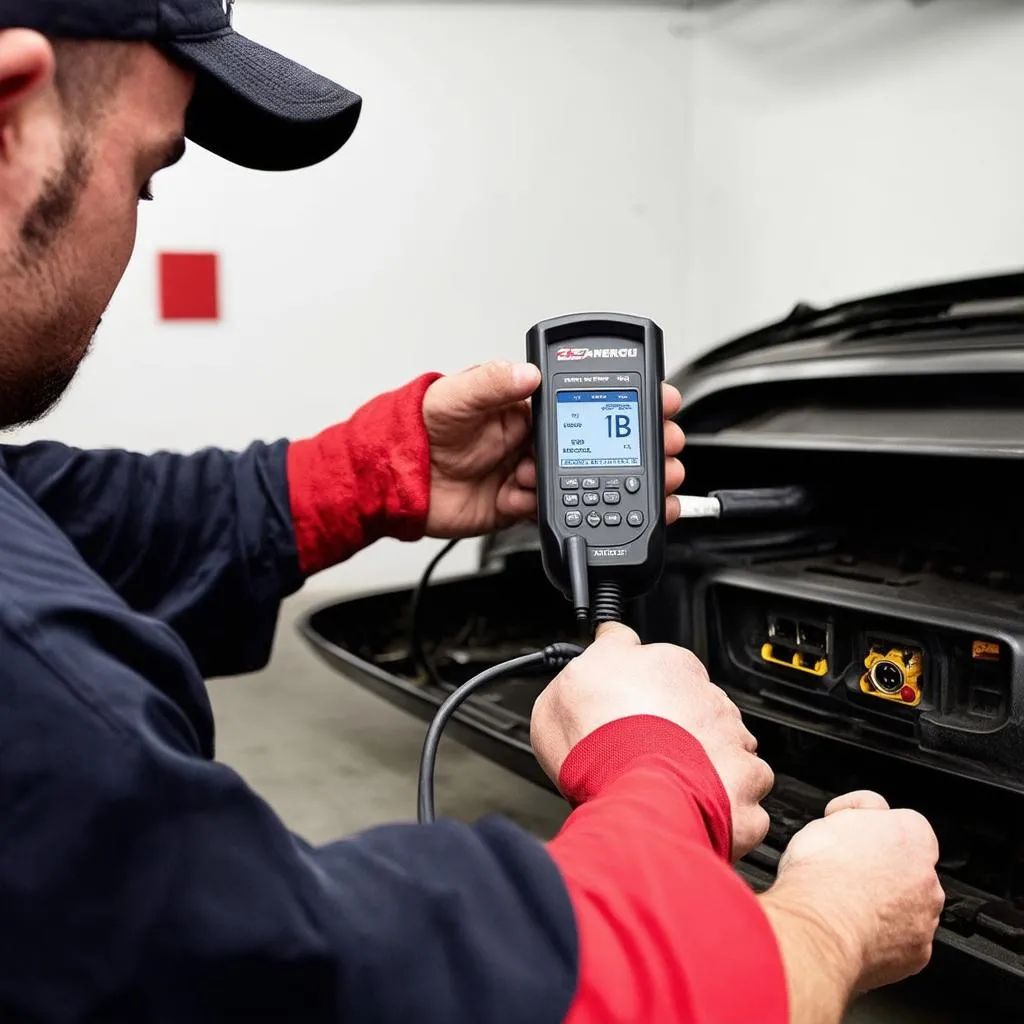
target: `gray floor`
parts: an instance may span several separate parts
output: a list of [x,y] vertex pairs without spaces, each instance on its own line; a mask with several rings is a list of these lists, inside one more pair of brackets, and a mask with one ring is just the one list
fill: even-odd
[[[211,688],[218,724],[220,759],[237,769],[276,809],[291,829],[314,842],[330,840],[382,823],[414,816],[416,770],[424,726],[345,681],[316,659],[294,633],[294,620],[305,604],[300,596],[286,606],[274,659],[268,670],[254,677],[212,683]],[[545,838],[555,833],[565,813],[561,801],[455,745],[447,744],[440,755],[437,786],[439,808],[445,814],[469,821],[486,813],[502,813]],[[960,991],[959,998],[941,988],[943,971],[933,971],[911,984],[865,999],[852,1010],[848,1021],[912,1024],[976,1024],[1024,1019],[978,1002],[982,994]]]

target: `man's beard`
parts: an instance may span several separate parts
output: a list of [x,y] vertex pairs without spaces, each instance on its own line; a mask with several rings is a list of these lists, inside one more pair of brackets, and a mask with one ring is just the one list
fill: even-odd
[[[35,423],[53,409],[73,382],[99,323],[93,324],[86,332],[75,327],[84,319],[55,280],[55,246],[73,216],[88,177],[89,168],[86,148],[80,141],[69,142],[63,168],[49,178],[21,226],[12,269],[17,278],[12,287],[36,294],[38,302],[49,303],[45,313],[20,317],[15,310],[4,310],[8,322],[0,339],[0,429]],[[15,346],[27,347],[25,351],[4,351]]]

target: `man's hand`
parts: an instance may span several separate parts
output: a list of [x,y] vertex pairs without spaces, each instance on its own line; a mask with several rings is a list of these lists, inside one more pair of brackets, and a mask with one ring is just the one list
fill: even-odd
[[731,803],[735,859],[743,857],[763,840],[769,827],[769,817],[760,805],[775,783],[771,768],[756,755],[757,742],[743,724],[740,712],[721,689],[712,684],[702,663],[690,651],[664,644],[643,646],[636,634],[625,626],[614,624],[602,627],[595,643],[552,682],[535,702],[530,733],[535,755],[548,776],[557,783],[566,756],[581,740],[610,722],[638,715],[656,715],[682,727],[701,743],[722,781]]
[[921,971],[929,962],[944,898],[935,869],[939,853],[936,835],[925,818],[912,810],[892,810],[878,793],[858,792],[837,798],[827,807],[825,817],[808,825],[793,838],[779,865],[777,882],[760,900],[777,934],[791,988],[794,1022],[827,1022],[839,1019],[850,996],[905,979]]
[[[540,370],[529,364],[489,363],[436,381],[425,394],[423,414],[431,451],[431,492],[426,534],[434,538],[475,537],[537,514],[536,468],[532,458],[530,397],[541,383]],[[667,494],[671,495],[683,484],[684,470],[678,458],[684,447],[683,431],[671,420],[683,405],[679,391],[666,384],[664,395]],[[679,517],[678,499],[669,496],[667,512],[670,524]]]

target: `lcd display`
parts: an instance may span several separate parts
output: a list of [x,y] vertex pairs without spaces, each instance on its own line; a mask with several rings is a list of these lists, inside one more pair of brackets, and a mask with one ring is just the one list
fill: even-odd
[[594,391],[573,391],[559,391],[557,398],[559,452],[561,468],[635,467],[640,465],[642,459],[638,392],[634,390]]

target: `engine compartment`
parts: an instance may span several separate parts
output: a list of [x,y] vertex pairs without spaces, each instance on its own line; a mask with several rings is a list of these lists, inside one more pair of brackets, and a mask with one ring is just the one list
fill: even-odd
[[[940,837],[947,902],[940,941],[1024,981],[1024,561],[1014,506],[1022,475],[1019,461],[916,453],[766,451],[693,445],[687,454],[689,494],[729,487],[802,485],[817,499],[811,513],[800,521],[690,521],[671,528],[667,568],[657,589],[629,609],[629,619],[646,640],[678,643],[697,651],[714,679],[739,705],[779,780],[768,804],[773,824],[768,840],[743,866],[752,885],[767,885],[788,839],[837,793],[866,787],[880,791],[895,805],[914,807],[929,817]],[[370,595],[315,611],[303,628],[315,649],[346,674],[427,720],[453,688],[480,670],[551,642],[577,638],[570,607],[546,581],[530,528],[519,528],[488,543],[479,574],[432,585],[420,625],[429,672],[410,644],[412,595],[409,590]],[[467,704],[452,730],[459,740],[545,786],[529,750],[529,709],[547,680],[542,673],[505,682]]]

